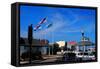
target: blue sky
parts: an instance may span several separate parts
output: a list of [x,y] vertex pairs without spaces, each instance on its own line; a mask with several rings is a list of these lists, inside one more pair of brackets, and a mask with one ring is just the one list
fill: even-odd
[[[83,30],[85,34],[86,37],[89,37],[92,42],[95,42],[95,10],[91,9],[87,9],[71,8],[61,8],[51,7],[35,6],[27,6],[24,5],[20,6],[20,36],[23,37],[27,37],[28,26],[31,24],[33,24],[33,29],[43,18],[47,17],[46,22],[43,24],[42,25],[40,30],[34,31],[33,32],[33,37],[37,39],[48,39],[50,43],[51,42],[54,42],[62,40],[67,41],[75,41],[79,42],[81,38],[81,31]],[[45,28],[47,24],[49,24],[52,23],[52,26],[49,28]]]

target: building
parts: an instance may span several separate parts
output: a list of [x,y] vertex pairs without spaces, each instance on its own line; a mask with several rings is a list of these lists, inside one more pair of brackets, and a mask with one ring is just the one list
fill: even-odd
[[78,49],[84,52],[88,51],[88,49],[90,46],[94,46],[96,45],[92,42],[91,41],[88,37],[84,36],[84,32],[82,32],[82,36],[81,41],[76,44],[82,49]]
[[[37,39],[33,39],[32,42],[32,50],[34,53],[38,51],[39,51],[43,54],[47,54],[47,49],[49,41],[48,40],[44,40],[43,38],[43,40]],[[29,46],[28,39],[26,38],[20,38],[20,45],[22,49],[22,51],[23,53],[23,50],[28,51],[29,50]]]

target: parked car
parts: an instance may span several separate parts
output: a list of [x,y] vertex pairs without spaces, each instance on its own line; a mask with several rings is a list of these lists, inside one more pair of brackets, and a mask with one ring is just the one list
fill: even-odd
[[80,52],[74,52],[76,53],[76,57],[78,61],[82,61],[83,59],[83,61],[88,60],[95,60],[95,55],[90,54],[87,52],[84,53]]
[[63,56],[62,60],[65,61],[70,62],[68,61],[72,62],[70,61],[76,61],[76,54],[71,52],[67,53],[64,53]]

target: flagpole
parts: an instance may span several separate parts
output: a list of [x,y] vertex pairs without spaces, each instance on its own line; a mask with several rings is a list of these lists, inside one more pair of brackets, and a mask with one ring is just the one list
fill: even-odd
[[[53,31],[52,33],[52,43],[53,41]],[[52,56],[53,54],[53,44],[52,46]]]

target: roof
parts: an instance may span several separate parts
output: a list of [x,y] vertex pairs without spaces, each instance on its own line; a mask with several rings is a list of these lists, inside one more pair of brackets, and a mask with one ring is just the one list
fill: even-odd
[[79,46],[90,46],[95,45],[93,42],[89,41],[81,41],[76,44]]
[[[41,46],[48,45],[49,41],[44,39],[39,40],[41,39],[33,39],[32,42],[32,46]],[[28,38],[20,38],[20,45],[29,45],[28,40]]]

